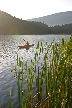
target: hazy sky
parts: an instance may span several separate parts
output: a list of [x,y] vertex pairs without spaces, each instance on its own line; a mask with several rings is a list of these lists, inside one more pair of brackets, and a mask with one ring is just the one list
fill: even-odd
[[29,19],[39,17],[48,15],[60,12],[71,11],[72,11],[72,0],[0,0],[0,10],[4,11],[12,15],[13,16],[14,16],[24,19]]

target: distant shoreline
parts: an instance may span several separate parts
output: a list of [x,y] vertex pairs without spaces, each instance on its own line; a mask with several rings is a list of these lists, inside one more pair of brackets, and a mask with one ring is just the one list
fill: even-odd
[[[0,35],[48,35],[53,34],[57,35],[55,34],[59,35],[63,34],[67,35],[72,33],[72,22],[68,24],[62,24],[62,26],[58,25],[58,23],[54,26],[49,27],[49,24],[45,24],[45,21],[41,22],[32,21],[28,21],[20,19],[19,19],[8,14],[4,12],[0,11]],[[65,19],[65,17],[63,17],[64,19],[62,19],[63,23]],[[55,19],[51,20],[54,21],[54,20]],[[59,18],[61,18],[60,16]],[[66,21],[65,23],[67,23]],[[59,23],[59,20],[58,21]],[[53,23],[52,24],[53,26]]]
[[[72,35],[70,34],[19,34],[19,36],[22,35],[29,35],[27,36],[32,35]],[[11,36],[9,35],[14,35],[16,34],[0,34],[1,36],[4,35],[2,36],[6,35]],[[16,33],[17,37],[18,35]]]

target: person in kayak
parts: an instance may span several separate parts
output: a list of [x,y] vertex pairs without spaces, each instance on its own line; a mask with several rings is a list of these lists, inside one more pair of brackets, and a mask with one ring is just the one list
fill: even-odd
[[26,43],[25,45],[29,45],[29,42],[28,41],[26,42],[27,41],[23,39]]
[[25,45],[29,45],[29,44],[28,40]]

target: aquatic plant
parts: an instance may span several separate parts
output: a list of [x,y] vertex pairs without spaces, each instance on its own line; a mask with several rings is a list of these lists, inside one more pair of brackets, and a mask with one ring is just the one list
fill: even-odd
[[[59,108],[71,108],[72,106],[71,99],[72,101],[72,47],[71,49],[72,43],[72,35],[69,40],[70,41],[65,41],[63,37],[61,42],[54,42],[54,39],[53,41],[49,46],[47,42],[46,43],[44,46],[42,42],[38,42],[36,49],[36,51],[33,61],[32,59],[29,64],[28,61],[24,61],[22,57],[21,59],[17,54],[17,64],[12,72],[14,72],[17,79],[18,95],[18,107],[21,108]],[[25,86],[26,83],[26,88]],[[11,106],[9,107],[11,108]]]

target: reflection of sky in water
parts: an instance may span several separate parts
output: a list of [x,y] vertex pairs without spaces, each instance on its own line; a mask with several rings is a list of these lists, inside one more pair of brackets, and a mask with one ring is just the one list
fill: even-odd
[[[9,89],[10,91],[10,87],[13,91],[13,100],[15,100],[16,96],[17,98],[16,87],[16,81],[15,83],[16,79],[12,76],[15,74],[11,73],[11,68],[12,70],[16,60],[16,56],[18,53],[18,55],[23,57],[25,61],[26,60],[28,60],[26,59],[30,60],[34,58],[35,49],[38,42],[38,41],[42,41],[44,46],[45,46],[45,43],[48,42],[48,44],[51,43],[54,38],[55,38],[55,41],[57,41],[61,40],[62,36],[60,35],[47,35],[39,36],[41,35],[37,36],[39,35],[32,36],[28,35],[30,36],[27,35],[27,36],[20,35],[22,36],[0,36],[0,99],[1,97],[0,102],[0,104],[7,104],[8,101],[6,101],[7,98],[10,99],[7,97],[6,96],[6,82],[8,83]],[[24,49],[19,50],[18,47],[19,45],[23,45],[26,43],[22,40],[24,39],[30,43],[30,44],[34,44],[35,45],[28,50]],[[69,35],[67,35],[66,34],[65,39],[68,39],[69,37]],[[15,105],[16,108],[17,99],[16,101],[14,101]],[[42,60],[42,56],[44,55],[41,55],[40,58],[40,60]],[[25,86],[27,86],[26,83]]]

